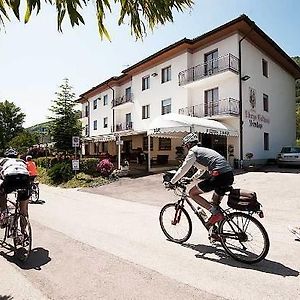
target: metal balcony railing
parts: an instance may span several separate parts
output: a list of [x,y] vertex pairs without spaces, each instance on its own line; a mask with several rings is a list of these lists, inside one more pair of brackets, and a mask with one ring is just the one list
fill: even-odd
[[133,130],[133,122],[126,122],[124,123],[118,123],[114,126],[113,130],[114,132],[121,131],[129,130]]
[[121,105],[125,103],[132,102],[133,104],[133,95],[131,92],[130,94],[119,97],[116,98],[112,100],[112,107],[115,107]]
[[179,114],[181,114],[196,117],[200,117],[230,115],[235,116],[239,115],[239,101],[235,99],[231,98],[228,98],[216,101],[211,101],[197,105],[183,108],[179,109]]
[[179,86],[182,86],[192,82],[194,82],[212,75],[214,75],[227,70],[230,70],[238,74],[238,63],[239,59],[230,53],[226,55],[213,60],[210,60],[202,64],[193,67],[186,70],[182,71],[178,74]]

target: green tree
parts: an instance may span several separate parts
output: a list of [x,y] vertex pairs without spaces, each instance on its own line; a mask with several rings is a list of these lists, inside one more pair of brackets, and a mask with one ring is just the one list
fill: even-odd
[[3,153],[8,146],[9,142],[20,133],[22,132],[23,128],[22,126],[25,118],[25,114],[20,111],[22,110],[18,107],[12,102],[5,100],[4,102],[0,102],[0,152],[2,152]]
[[16,149],[21,153],[26,153],[28,148],[38,143],[38,138],[37,134],[33,134],[28,131],[29,130],[24,130],[24,131],[20,133],[16,136],[9,142],[9,146],[10,146]]
[[[95,0],[95,5],[96,15],[99,33],[102,39],[104,37],[110,39],[109,34],[104,24],[106,15],[112,13],[116,5],[118,10],[118,25],[126,23],[130,24],[131,32],[137,39],[143,37],[146,33],[146,26],[152,30],[159,24],[164,24],[167,22],[173,22],[173,9],[181,12],[193,6],[193,0],[125,0]],[[83,6],[90,4],[91,0],[45,0],[45,3],[56,6],[57,14],[57,22],[58,30],[62,32],[62,23],[67,13],[72,27],[76,25],[84,24],[84,20],[79,11],[83,9]],[[33,11],[39,13],[41,6],[41,0],[22,0],[0,1],[0,25],[3,25],[5,19],[9,20],[9,12],[12,12],[20,21],[20,5],[25,4],[26,10],[24,17],[24,23],[28,22]]]
[[50,109],[49,109],[55,116],[48,118],[52,120],[50,127],[51,135],[55,144],[55,148],[60,151],[68,152],[73,150],[72,145],[72,136],[79,136],[81,132],[81,126],[79,121],[77,112],[75,109],[76,104],[75,99],[75,95],[72,91],[73,88],[69,85],[69,80],[65,78],[62,85],[59,86],[60,90],[56,93],[57,99],[53,101],[54,103]]

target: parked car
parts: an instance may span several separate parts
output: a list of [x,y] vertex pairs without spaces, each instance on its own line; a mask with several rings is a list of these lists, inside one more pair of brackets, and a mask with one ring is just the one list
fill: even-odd
[[281,151],[278,155],[277,158],[277,162],[278,166],[291,165],[299,165],[300,167],[300,147],[296,146],[284,146]]

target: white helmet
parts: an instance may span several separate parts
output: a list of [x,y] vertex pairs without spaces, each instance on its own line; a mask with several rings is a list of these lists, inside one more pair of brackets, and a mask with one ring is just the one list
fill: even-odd
[[199,142],[198,135],[195,133],[190,133],[187,135],[182,139],[183,145],[185,145],[189,143],[197,143]]
[[4,154],[6,156],[4,157],[12,158],[16,158],[18,156],[18,152],[14,149],[12,148],[10,148],[6,150]]

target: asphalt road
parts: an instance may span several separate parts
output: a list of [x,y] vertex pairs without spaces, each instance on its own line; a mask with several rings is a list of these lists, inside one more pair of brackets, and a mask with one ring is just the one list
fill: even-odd
[[193,219],[193,233],[191,239],[183,246],[167,242],[158,225],[158,217],[161,206],[174,198],[172,194],[161,187],[160,174],[132,180],[126,179],[101,188],[93,189],[92,193],[41,186],[41,196],[47,202],[43,205],[30,205],[33,234],[34,251],[31,258],[26,265],[17,264],[7,249],[0,249],[0,299],[184,299],[300,299],[300,282],[299,278],[300,266],[300,241],[296,241],[286,228],[288,224],[299,224],[300,204],[299,173],[252,172],[236,176],[235,185],[241,187],[257,191],[260,200],[263,204],[266,217],[261,221],[269,233],[271,244],[270,251],[266,259],[257,265],[249,266],[236,262],[227,256],[221,247],[209,245],[207,234],[198,221]]

